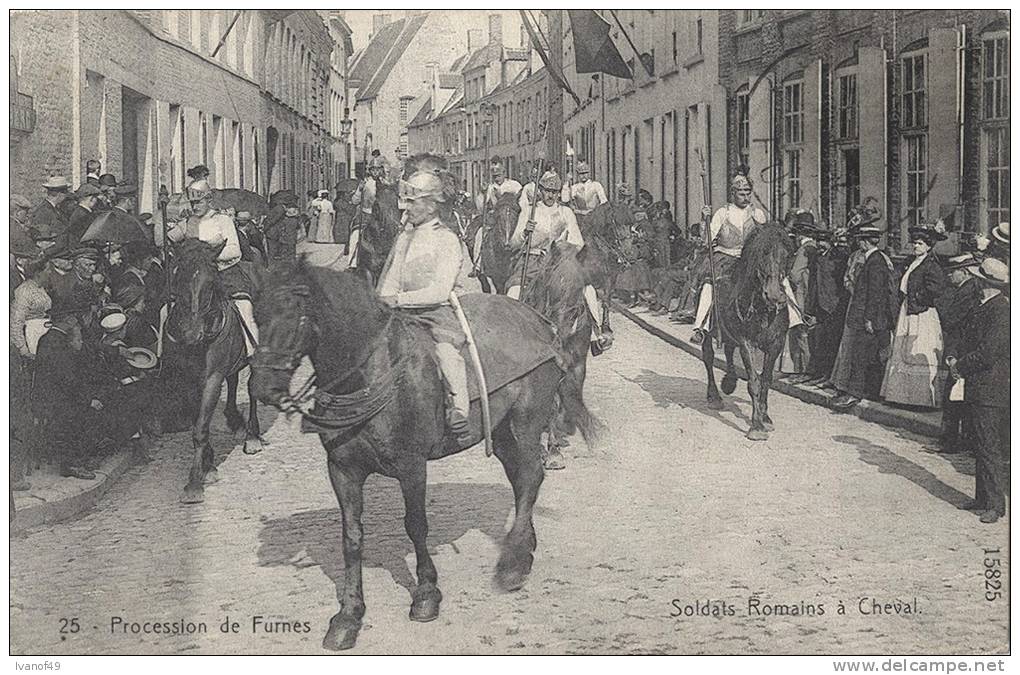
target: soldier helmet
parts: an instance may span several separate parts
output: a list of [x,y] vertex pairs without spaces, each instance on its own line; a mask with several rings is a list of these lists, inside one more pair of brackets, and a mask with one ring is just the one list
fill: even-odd
[[189,201],[202,201],[209,198],[211,195],[212,190],[207,180],[202,179],[192,182],[187,189],[187,197]]
[[619,183],[616,188],[616,193],[618,197],[632,197],[633,193],[629,185],[625,183]]
[[369,161],[368,166],[369,169],[376,168],[386,169],[386,162],[384,158],[380,155],[377,156],[373,156]]
[[399,188],[400,199],[407,201],[425,198],[431,198],[438,202],[445,201],[443,190],[443,182],[436,174],[426,171],[417,171],[406,181],[401,180]]
[[577,162],[576,168],[576,172],[579,174],[586,173],[590,173],[590,168],[587,162],[582,160]]
[[730,187],[731,191],[744,190],[752,190],[752,184],[749,178],[742,174],[738,173],[733,176],[730,183]]
[[552,191],[559,191],[562,187],[562,183],[560,178],[556,172],[552,170],[545,173],[538,182],[538,187],[543,190]]

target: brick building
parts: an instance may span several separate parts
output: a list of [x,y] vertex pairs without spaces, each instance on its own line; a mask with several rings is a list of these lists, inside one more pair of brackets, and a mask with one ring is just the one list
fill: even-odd
[[155,211],[159,185],[164,184],[172,191],[182,190],[188,167],[201,163],[209,166],[215,187],[244,187],[265,194],[284,187],[302,191],[325,184],[330,175],[329,72],[333,42],[320,16],[314,11],[193,10],[19,11],[11,19],[11,51],[16,58],[20,91],[33,98],[36,127],[12,144],[11,189],[35,199],[41,194],[38,184],[51,174],[66,174],[76,186],[84,179],[84,163],[93,157],[103,162],[103,170],[139,184],[140,211]]
[[844,223],[850,208],[871,196],[879,203],[892,250],[905,248],[910,224],[943,217],[953,235],[940,249],[947,253],[957,247],[960,231],[984,231],[1009,217],[1009,31],[1006,14],[995,10],[724,10],[719,12],[720,83],[725,87],[728,105],[728,167],[748,161],[760,201],[778,218],[791,207],[808,208],[831,223]]
[[[576,105],[571,97],[564,96],[564,135],[571,143],[577,158],[587,160],[595,177],[609,190],[624,182],[634,189],[646,189],[655,199],[671,202],[677,224],[697,222],[705,202],[702,181],[703,165],[711,204],[720,205],[727,197],[726,130],[726,93],[718,84],[720,61],[718,50],[718,12],[634,9],[614,11],[634,45],[626,39],[609,10],[601,12],[613,27],[610,35],[635,77],[631,80],[604,75],[576,74],[572,28],[568,19],[563,22],[564,69],[569,84],[581,101]],[[634,49],[643,54],[651,72],[644,66]]]

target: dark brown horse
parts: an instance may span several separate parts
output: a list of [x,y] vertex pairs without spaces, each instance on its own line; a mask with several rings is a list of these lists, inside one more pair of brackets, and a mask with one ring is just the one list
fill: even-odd
[[[786,231],[780,224],[772,222],[755,227],[744,243],[741,258],[734,269],[732,279],[718,279],[713,290],[721,331],[727,366],[721,386],[724,393],[729,394],[735,390],[737,378],[733,360],[734,349],[739,349],[748,379],[748,389],[753,409],[751,425],[746,435],[749,440],[766,440],[774,424],[768,413],[768,394],[771,384],[774,365],[783,348],[788,327],[787,297],[783,285],[794,249]],[[702,343],[702,353],[707,372],[707,397],[710,407],[721,409],[723,404],[715,382],[713,338],[709,336]],[[762,372],[756,372],[751,357],[752,346],[763,351]]]
[[376,283],[401,227],[401,213],[398,207],[397,188],[379,181],[371,217],[362,226],[358,244],[357,268],[372,284]]
[[[203,368],[200,405],[192,429],[194,457],[187,484],[181,500],[184,504],[203,502],[203,484],[217,481],[213,449],[209,440],[209,427],[225,379],[228,387],[225,415],[229,429],[234,432],[244,426],[245,420],[237,408],[236,399],[239,372],[247,365],[244,330],[240,317],[220,282],[215,261],[222,247],[213,246],[195,239],[187,239],[175,248],[176,260],[171,279],[172,307],[168,319],[169,335],[186,347],[196,349]],[[249,412],[243,449],[248,455],[259,452],[263,445],[257,412],[257,401],[249,378]],[[249,439],[257,440],[257,444],[249,445]]]
[[602,267],[602,273],[597,276],[601,280],[595,287],[601,297],[603,306],[602,321],[602,329],[604,333],[611,333],[609,318],[609,305],[615,291],[617,278],[623,270],[636,262],[638,258],[638,252],[634,242],[634,229],[636,221],[632,208],[627,204],[616,202],[608,202],[597,207],[589,214],[579,219],[578,224],[585,242],[585,249],[590,247],[589,258],[591,266],[597,265]]
[[[427,622],[437,618],[442,595],[437,586],[437,572],[427,547],[426,463],[464,450],[481,440],[479,402],[472,404],[470,419],[473,439],[461,446],[446,430],[444,418],[444,388],[434,360],[434,344],[425,327],[409,316],[382,304],[368,285],[357,275],[300,265],[276,272],[257,307],[262,342],[252,364],[257,397],[289,413],[299,410],[288,389],[292,374],[305,354],[311,359],[318,385],[314,410],[304,413],[306,423],[313,422],[327,454],[328,472],[342,512],[344,569],[339,611],[332,619],[322,645],[331,651],[354,647],[366,608],[362,588],[363,486],[373,472],[398,479],[404,496],[405,528],[417,555],[417,586],[412,595],[410,619]],[[539,439],[550,423],[557,394],[565,398],[583,432],[590,428],[588,412],[575,393],[565,391],[552,330],[534,311],[504,296],[476,294],[462,298],[466,311],[470,301],[503,314],[497,334],[526,339],[525,351],[551,355],[531,370],[497,388],[490,394],[494,450],[512,484],[516,507],[514,523],[506,537],[496,571],[496,583],[505,590],[521,589],[531,569],[536,542],[531,513],[544,476]]]
[[[582,296],[586,284],[597,285],[603,282],[604,267],[593,259],[594,250],[587,246],[580,248],[564,242],[553,242],[547,255],[541,257],[537,275],[524,289],[521,301],[532,307],[554,326],[564,358],[564,365],[572,387],[582,397],[593,325],[593,321]],[[564,461],[561,450],[569,445],[567,437],[577,430],[571,419],[570,411],[558,402],[557,414],[549,431],[548,452],[545,459],[546,469],[564,468]]]
[[504,294],[508,286],[513,254],[509,241],[517,225],[520,211],[517,195],[503,192],[498,198],[496,204],[486,204],[479,249],[476,253],[476,266],[480,274],[490,280],[494,286],[494,292]]

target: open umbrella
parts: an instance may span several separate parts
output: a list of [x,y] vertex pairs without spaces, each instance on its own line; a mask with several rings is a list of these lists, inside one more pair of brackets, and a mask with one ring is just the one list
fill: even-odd
[[101,213],[90,225],[81,239],[82,242],[91,241],[119,244],[131,242],[140,242],[153,243],[152,233],[147,232],[138,220],[123,210],[115,208]]
[[211,206],[218,210],[233,208],[235,212],[247,211],[255,218],[268,214],[268,204],[266,199],[257,193],[248,190],[235,188],[213,190]]

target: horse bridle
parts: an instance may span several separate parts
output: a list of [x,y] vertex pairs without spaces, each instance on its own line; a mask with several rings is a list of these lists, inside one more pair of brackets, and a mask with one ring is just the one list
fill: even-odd
[[[201,329],[198,342],[203,343],[213,340],[221,334],[226,324],[226,304],[230,301],[221,299],[220,303],[212,303],[209,309],[197,315],[193,312],[193,316],[198,316],[201,320]],[[194,284],[189,284],[190,296],[191,294],[189,309],[200,306],[199,289],[194,287]],[[171,293],[168,312],[173,310],[177,304],[176,294]],[[212,323],[211,330],[208,315],[214,311],[218,311],[217,317]],[[171,282],[171,289],[179,271],[175,270]],[[192,276],[192,282],[201,270],[197,268]]]

